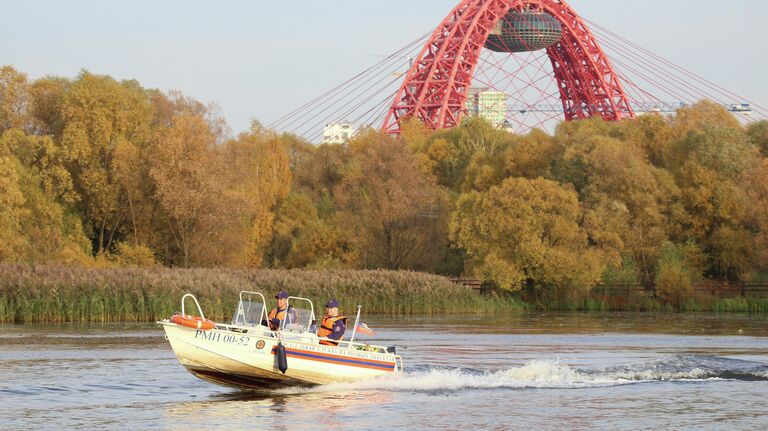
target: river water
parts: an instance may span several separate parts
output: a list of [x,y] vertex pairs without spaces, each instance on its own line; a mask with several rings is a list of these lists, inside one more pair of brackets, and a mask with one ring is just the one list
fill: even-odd
[[768,319],[741,316],[622,314],[540,314],[508,318],[369,318],[367,323],[378,331],[375,343],[399,345],[407,372],[395,378],[259,393],[244,393],[206,383],[186,372],[175,358],[159,327],[152,325],[0,325],[0,430],[58,429],[215,430],[263,429],[297,431],[308,429],[353,430],[382,429],[443,429],[447,430],[504,429],[554,430],[635,429],[768,429]]

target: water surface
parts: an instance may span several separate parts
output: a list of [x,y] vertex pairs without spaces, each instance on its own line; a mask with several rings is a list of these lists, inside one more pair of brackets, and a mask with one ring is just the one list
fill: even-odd
[[622,314],[540,314],[506,318],[369,318],[367,323],[379,331],[373,342],[399,345],[407,367],[404,376],[362,382],[257,393],[244,393],[206,383],[187,373],[176,360],[159,327],[150,325],[0,325],[0,429],[185,429],[228,430],[264,428],[276,430],[331,429],[662,429],[765,429],[768,419],[765,400],[768,395],[768,319],[743,316]]

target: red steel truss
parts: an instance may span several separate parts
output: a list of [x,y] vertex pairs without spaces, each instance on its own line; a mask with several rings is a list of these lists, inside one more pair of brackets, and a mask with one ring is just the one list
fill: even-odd
[[493,28],[511,9],[547,12],[562,24],[563,36],[561,40],[547,49],[557,83],[566,121],[599,115],[605,120],[616,121],[626,118],[633,118],[634,114],[619,78],[595,38],[582,19],[564,0],[462,0],[460,4],[444,19],[414,62],[397,93],[384,122],[383,129],[390,134],[399,134],[401,119],[418,118],[433,130],[457,126],[466,112],[466,102],[480,54]]

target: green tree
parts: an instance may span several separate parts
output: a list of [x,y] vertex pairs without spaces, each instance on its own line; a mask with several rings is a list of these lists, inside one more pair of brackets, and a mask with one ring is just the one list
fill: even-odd
[[700,251],[695,247],[690,245],[680,246],[667,241],[662,244],[655,274],[655,280],[656,292],[668,303],[679,309],[683,302],[692,296],[693,290],[693,283],[700,277],[696,262]]

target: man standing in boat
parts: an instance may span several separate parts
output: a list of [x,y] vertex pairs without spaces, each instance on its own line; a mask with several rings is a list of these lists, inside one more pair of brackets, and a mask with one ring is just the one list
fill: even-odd
[[326,313],[318,330],[317,335],[322,338],[328,338],[326,339],[321,339],[320,343],[324,345],[337,346],[343,337],[346,329],[346,316],[339,316],[339,304],[337,300],[332,299],[325,305],[326,309]]
[[294,323],[298,322],[298,317],[296,312],[293,308],[288,306],[288,300],[289,294],[283,290],[274,295],[277,300],[277,306],[270,311],[268,317],[268,326],[272,331],[279,329],[283,320],[288,319],[286,323]]

